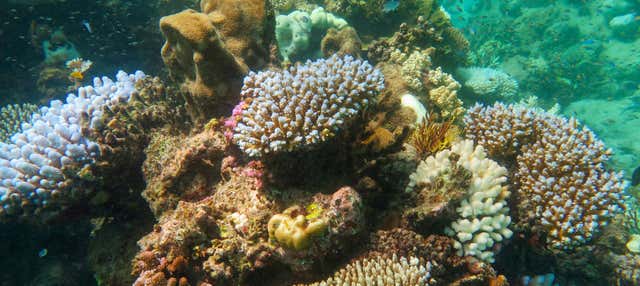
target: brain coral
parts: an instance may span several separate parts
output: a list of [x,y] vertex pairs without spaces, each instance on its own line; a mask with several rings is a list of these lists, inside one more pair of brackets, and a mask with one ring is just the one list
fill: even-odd
[[383,75],[368,63],[349,56],[342,57],[334,56],[329,58],[292,66],[286,70],[272,70],[256,73],[250,73],[245,79],[241,94],[242,100],[242,110],[237,116],[238,121],[234,129],[233,140],[244,152],[251,156],[259,156],[280,151],[291,151],[307,146],[325,141],[342,129],[346,128],[353,120],[357,114],[375,101],[377,96],[384,87]]
[[98,128],[104,125],[104,107],[127,101],[134,90],[135,81],[145,76],[142,72],[138,72],[133,76],[120,71],[115,82],[106,77],[94,79],[94,86],[80,87],[77,95],[69,94],[65,103],[55,99],[48,107],[41,107],[40,112],[33,115],[30,122],[22,125],[22,131],[13,135],[7,143],[0,142],[0,219],[10,215],[28,215],[33,213],[56,212],[76,199],[86,195],[87,189],[75,185],[74,178],[82,176],[82,168],[92,164],[100,154],[100,147],[94,142],[83,136],[82,127]]
[[568,119],[548,113],[538,109],[530,109],[520,106],[497,103],[493,106],[487,107],[476,105],[469,110],[465,118],[467,137],[473,140],[487,149],[489,154],[505,154],[503,159],[517,170],[513,178],[521,198],[519,209],[522,223],[534,222],[534,228],[542,229],[547,235],[547,244],[558,249],[567,249],[584,243],[592,237],[600,226],[606,225],[612,217],[623,210],[626,184],[621,173],[609,171],[605,166],[611,153],[588,127],[579,127],[579,123],[574,119]]

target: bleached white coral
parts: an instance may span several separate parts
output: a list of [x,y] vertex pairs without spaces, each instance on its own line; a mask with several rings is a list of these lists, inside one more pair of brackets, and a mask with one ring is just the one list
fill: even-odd
[[408,190],[418,184],[427,184],[434,183],[436,179],[445,177],[445,180],[452,180],[457,178],[447,178],[452,174],[451,170],[456,165],[465,169],[472,175],[469,179],[467,193],[457,210],[459,216],[446,231],[448,235],[455,237],[456,241],[455,247],[460,255],[471,255],[488,262],[494,262],[492,247],[495,243],[511,237],[512,232],[508,227],[511,221],[506,199],[509,195],[507,188],[503,185],[506,181],[506,169],[495,162],[487,158],[484,149],[480,146],[474,147],[472,140],[465,140],[454,143],[450,150],[444,150],[429,157],[420,163],[415,173],[410,176],[411,181]]
[[472,68],[459,68],[456,73],[459,75],[464,87],[468,88],[475,94],[483,96],[488,96],[505,99],[512,97],[517,93],[518,87],[517,81],[509,75],[502,71],[490,68],[470,67]]

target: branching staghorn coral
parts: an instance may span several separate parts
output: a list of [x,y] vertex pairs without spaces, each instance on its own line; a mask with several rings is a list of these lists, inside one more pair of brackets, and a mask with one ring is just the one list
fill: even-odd
[[241,94],[243,100],[240,104],[242,111],[236,116],[237,120],[234,130],[233,140],[248,156],[258,156],[281,151],[292,151],[328,140],[341,130],[346,129],[357,115],[375,101],[378,94],[384,87],[383,75],[366,62],[349,56],[342,57],[332,56],[332,57],[302,64],[297,64],[284,71],[271,70],[257,73],[250,73],[245,79]]
[[[511,237],[512,232],[508,227],[511,221],[506,199],[509,195],[507,188],[503,185],[506,180],[506,169],[486,157],[484,150],[481,146],[474,146],[472,140],[464,140],[455,143],[448,149],[429,157],[420,163],[415,173],[410,175],[410,183],[406,190],[412,192],[416,188],[438,188],[438,179],[447,182],[464,180],[468,181],[466,193],[457,210],[459,218],[446,230],[447,234],[456,238],[455,248],[458,249],[458,254],[475,256],[484,261],[493,262],[493,245]],[[457,172],[451,171],[458,167],[462,167],[470,173],[470,177],[465,176],[461,177],[456,176]],[[459,182],[460,186],[466,185]]]
[[105,115],[104,108],[127,101],[134,91],[135,81],[146,76],[141,72],[129,75],[122,71],[117,74],[116,82],[106,77],[94,79],[94,85],[78,88],[78,95],[70,94],[65,103],[58,100],[52,101],[49,107],[42,107],[39,112],[33,115],[30,122],[22,125],[23,130],[13,135],[10,142],[0,144],[0,202],[3,206],[0,210],[0,218],[11,216],[21,216],[53,214],[63,209],[75,200],[86,196],[91,190],[75,184],[84,179],[91,179],[92,175],[88,169],[100,155],[100,146],[84,136],[82,128],[99,128],[105,125]]
[[6,142],[14,134],[23,131],[21,127],[22,123],[29,122],[32,116],[32,114],[38,111],[38,106],[31,104],[14,104],[12,105],[8,105],[0,109],[0,142]]
[[465,119],[467,137],[487,149],[489,154],[502,154],[501,160],[515,169],[513,181],[521,199],[519,209],[521,223],[533,222],[534,226],[547,234],[547,245],[557,249],[569,249],[587,242],[598,230],[624,209],[626,183],[623,181],[622,174],[607,170],[605,166],[611,153],[587,126],[580,128],[576,119],[568,119],[545,112],[539,109],[530,109],[520,106],[497,103],[493,106],[476,105],[469,110]]

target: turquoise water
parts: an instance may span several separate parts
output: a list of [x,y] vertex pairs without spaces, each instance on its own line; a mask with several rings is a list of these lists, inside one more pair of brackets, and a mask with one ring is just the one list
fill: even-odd
[[555,1],[433,0],[272,0],[160,0],[144,1],[8,0],[0,3],[0,278],[0,285],[317,285],[438,285],[640,285],[640,50],[640,1],[631,0]]

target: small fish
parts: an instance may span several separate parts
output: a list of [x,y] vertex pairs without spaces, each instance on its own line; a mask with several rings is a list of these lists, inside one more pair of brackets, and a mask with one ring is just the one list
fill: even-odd
[[636,168],[633,173],[631,183],[632,186],[635,186],[640,184],[640,166]]
[[587,39],[585,40],[580,44],[585,45],[591,45],[595,43],[595,40],[593,39]]
[[41,249],[38,253],[38,256],[41,258],[45,257],[48,253],[48,250],[45,248]]
[[385,13],[392,12],[390,11],[395,11],[398,7],[400,3],[400,1],[398,0],[387,0],[383,5],[383,9],[381,10]]
[[70,77],[77,80],[83,80],[84,76],[82,73],[83,72],[78,71],[74,71],[70,73]]
[[87,20],[83,20],[82,23],[82,24],[86,29],[89,33],[92,33],[92,29],[90,24]]

